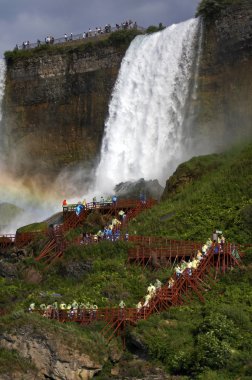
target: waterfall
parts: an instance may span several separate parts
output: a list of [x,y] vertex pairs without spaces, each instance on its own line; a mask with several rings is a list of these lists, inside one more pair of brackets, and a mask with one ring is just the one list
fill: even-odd
[[104,192],[111,191],[116,184],[129,180],[136,180],[140,178],[151,179],[158,179],[162,185],[168,177],[174,170],[178,164],[182,162],[185,155],[183,151],[183,123],[185,115],[186,102],[189,91],[189,86],[195,61],[195,42],[198,36],[199,22],[196,18],[176,25],[170,26],[162,31],[149,35],[139,36],[135,38],[128,49],[122,62],[117,81],[114,88],[109,108],[109,115],[105,125],[105,130],[102,145],[100,162],[96,170],[96,188]]

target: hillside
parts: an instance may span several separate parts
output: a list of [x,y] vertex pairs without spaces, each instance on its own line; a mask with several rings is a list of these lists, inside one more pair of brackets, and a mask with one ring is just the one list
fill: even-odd
[[167,182],[162,198],[162,203],[149,211],[147,215],[139,216],[137,224],[131,226],[131,231],[136,230],[136,234],[151,234],[169,236],[174,238],[198,240],[205,239],[214,229],[220,229],[224,231],[227,238],[233,241],[245,243],[251,242],[252,238],[252,144],[247,144],[246,146],[234,147],[225,153],[193,158],[189,161],[180,165]]
[[[83,372],[83,380],[97,372],[96,379],[150,378],[152,372],[159,379],[167,379],[165,372],[183,379],[251,379],[251,309],[252,251],[248,249],[242,267],[229,272],[210,290],[209,283],[205,285],[205,304],[200,304],[198,300],[193,298],[188,306],[173,308],[138,323],[136,328],[129,327],[127,338],[127,352],[122,353],[120,340],[114,340],[112,345],[108,346],[98,333],[102,327],[101,322],[85,326],[77,326],[70,323],[61,324],[26,312],[31,302],[50,304],[56,301],[70,303],[74,301],[95,303],[99,306],[117,306],[122,298],[127,306],[134,306],[143,296],[149,283],[159,278],[163,284],[171,274],[171,269],[161,268],[156,271],[138,266],[126,265],[128,242],[111,243],[106,241],[94,246],[81,246],[68,249],[61,261],[45,270],[43,264],[35,263],[32,254],[38,254],[44,243],[39,240],[30,245],[19,256],[4,254],[0,263],[1,286],[0,295],[0,308],[8,314],[0,319],[0,330],[3,348],[0,352],[0,371],[3,379],[19,379],[23,373],[25,379],[42,379],[43,374],[59,380],[57,373],[62,373],[62,362],[72,376],[71,357],[75,355],[76,371]],[[130,226],[130,234],[154,235],[205,241],[215,228],[222,229],[228,241],[251,243],[251,207],[252,143],[221,154],[195,158],[181,165],[167,183],[162,202],[133,220]],[[12,369],[7,365],[10,359],[13,364]],[[29,359],[23,362],[22,355]],[[34,352],[41,353],[40,359]],[[67,351],[62,339],[68,346]],[[80,355],[85,358],[81,363]],[[75,235],[82,231],[77,229]]]
[[0,203],[0,228],[6,227],[7,225],[11,223],[12,219],[13,219],[23,212],[24,211],[20,208],[14,205],[9,203],[3,202],[4,203]]

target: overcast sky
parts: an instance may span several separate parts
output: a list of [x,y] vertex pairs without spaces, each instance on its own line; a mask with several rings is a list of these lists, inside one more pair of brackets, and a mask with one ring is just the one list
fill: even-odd
[[36,42],[38,38],[42,40],[48,35],[52,35],[56,38],[61,37],[66,33],[78,34],[83,32],[109,23],[113,26],[126,20],[131,19],[144,27],[151,25],[157,25],[160,21],[166,26],[186,20],[194,16],[197,6],[200,0],[0,0],[0,59],[4,51],[13,49],[17,43],[20,44],[24,41]]

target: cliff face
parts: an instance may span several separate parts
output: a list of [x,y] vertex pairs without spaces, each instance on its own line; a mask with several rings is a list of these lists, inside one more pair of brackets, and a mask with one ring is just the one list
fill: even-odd
[[194,120],[192,133],[196,138],[196,144],[202,144],[202,154],[205,151],[210,152],[214,150],[221,150],[234,141],[251,139],[252,135],[252,24],[252,2],[244,0],[236,4],[228,7],[212,20],[204,22],[201,56],[199,68],[198,87],[198,95],[193,105]]
[[10,365],[5,378],[4,373],[2,379],[42,379],[49,378],[57,380],[88,380],[93,378],[95,374],[101,371],[104,362],[108,359],[106,354],[102,359],[93,360],[82,348],[77,348],[72,344],[71,346],[59,338],[55,333],[51,333],[46,330],[36,331],[32,326],[24,325],[21,329],[17,328],[12,333],[1,334],[1,341],[0,345],[1,349],[12,350],[16,350],[24,360],[29,360],[33,367],[27,378],[20,370],[13,373],[13,367]]
[[22,175],[28,173],[57,174],[63,168],[80,162],[83,167],[92,165],[99,154],[109,100],[118,72],[126,48],[104,47],[94,49],[90,52],[78,51],[57,52],[50,54],[33,55],[10,62],[7,66],[7,75],[5,93],[3,103],[3,118],[2,122],[3,134],[5,136],[4,147],[9,167],[13,169],[15,173]]

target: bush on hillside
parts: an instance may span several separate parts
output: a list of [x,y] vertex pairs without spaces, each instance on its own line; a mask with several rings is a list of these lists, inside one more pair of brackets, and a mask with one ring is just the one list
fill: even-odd
[[241,214],[242,220],[246,228],[250,229],[252,232],[252,205],[247,205],[241,210]]
[[241,0],[202,0],[199,5],[197,9],[196,16],[202,16],[209,19],[214,17],[219,14],[221,10],[231,5],[239,2]]
[[132,29],[128,30],[121,30],[111,33],[108,40],[111,44],[113,46],[117,47],[123,45],[129,45],[130,43],[137,35],[142,34],[139,30],[135,29]]
[[159,26],[151,25],[146,29],[146,33],[149,34],[157,32],[162,30],[166,27],[161,23],[159,23]]

